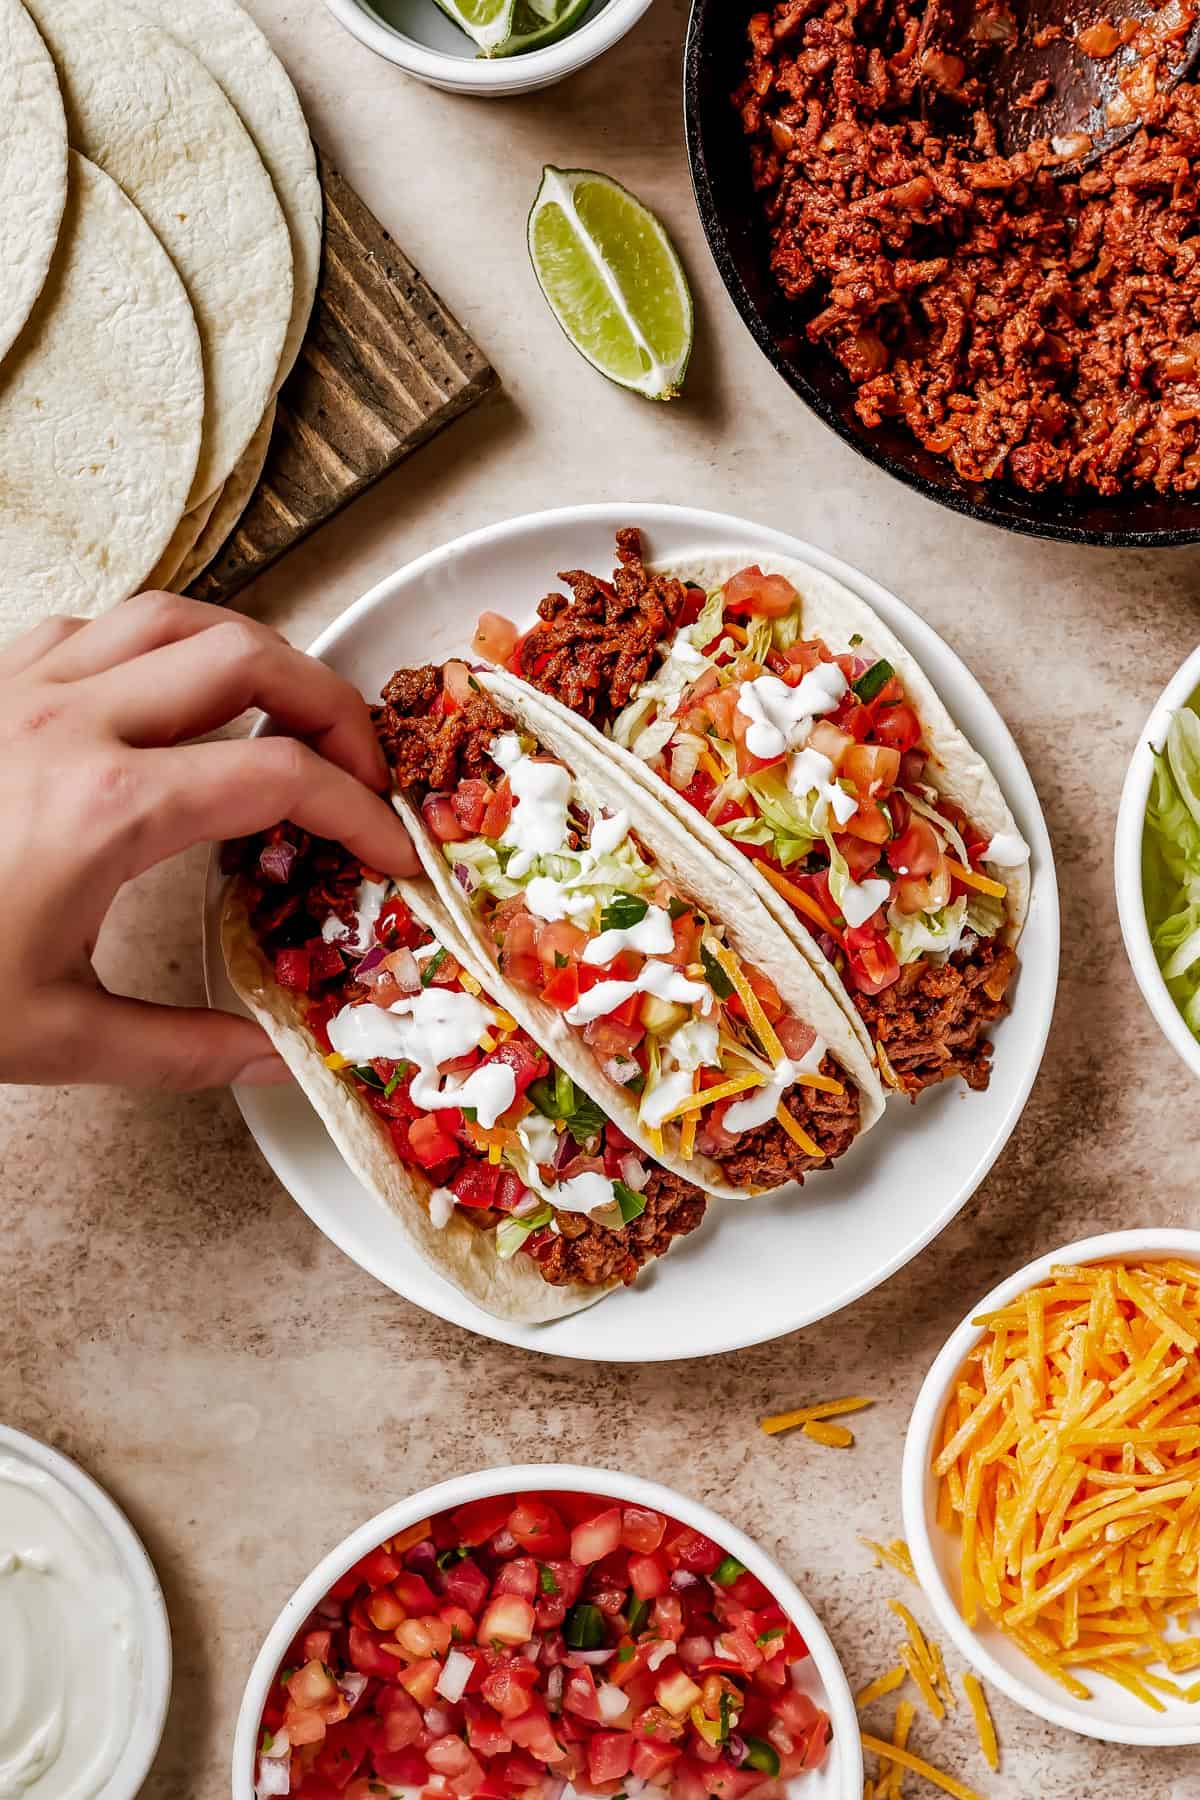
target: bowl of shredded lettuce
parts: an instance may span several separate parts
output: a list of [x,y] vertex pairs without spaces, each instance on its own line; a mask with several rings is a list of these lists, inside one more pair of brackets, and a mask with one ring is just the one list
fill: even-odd
[[1115,840],[1115,875],[1119,915],[1126,949],[1143,996],[1169,1041],[1196,1075],[1200,1076],[1200,647],[1169,683],[1141,734],[1125,780]]

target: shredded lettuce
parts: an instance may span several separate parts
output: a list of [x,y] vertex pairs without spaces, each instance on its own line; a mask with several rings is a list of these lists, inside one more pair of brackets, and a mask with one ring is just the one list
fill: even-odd
[[928,801],[911,789],[905,788],[903,792],[913,811],[931,823],[959,861],[965,867],[971,866],[964,840],[957,828]]
[[603,910],[619,894],[650,893],[660,877],[642,858],[632,839],[627,837],[616,849],[595,857],[590,851],[578,852],[567,850],[536,855],[531,867],[516,881],[505,872],[511,854],[480,837],[444,845],[442,850],[448,865],[465,864],[475,876],[474,898],[485,893],[501,901],[521,894],[536,876],[548,876],[572,894],[584,894]]
[[815,841],[823,835],[815,824],[814,811],[820,797],[814,791],[800,799],[788,788],[784,764],[774,766],[746,777],[746,785],[757,804],[761,823],[769,829],[767,838],[737,835],[736,841],[773,843],[775,854],[782,866],[787,867],[809,854]]
[[966,928],[980,938],[990,938],[998,934],[1004,926],[1006,918],[1003,902],[996,897],[976,892],[967,897]]
[[[697,653],[715,637],[721,626],[724,602],[720,588],[711,593],[695,622],[678,634],[673,644],[658,646],[666,657],[654,678],[641,684],[633,698],[617,716],[611,728],[611,737],[644,761],[651,761],[668,744],[676,728],[675,708],[683,692],[697,680],[714,658],[697,658]],[[681,655],[677,650],[680,644],[688,646]]]
[[520,1250],[531,1232],[549,1223],[553,1216],[553,1209],[547,1204],[525,1217],[507,1216],[498,1226],[496,1232],[496,1251],[500,1260],[508,1260]]
[[756,620],[748,633],[744,654],[751,660],[760,664],[765,664],[767,656],[773,645],[772,622],[768,619],[762,618]]
[[1143,896],[1153,946],[1169,991],[1190,1029],[1200,1038],[1200,719],[1190,705],[1172,715],[1163,752],[1157,753],[1147,809],[1142,854]]
[[935,911],[905,915],[894,905],[889,906],[887,916],[889,941],[901,965],[909,963],[924,955],[949,955],[958,949],[968,925],[968,902],[964,896]]

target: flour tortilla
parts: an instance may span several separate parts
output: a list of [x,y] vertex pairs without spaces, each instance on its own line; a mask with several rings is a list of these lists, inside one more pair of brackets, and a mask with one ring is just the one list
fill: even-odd
[[[518,1255],[504,1262],[496,1255],[491,1234],[471,1226],[457,1208],[443,1230],[429,1219],[430,1182],[398,1160],[385,1124],[359,1097],[347,1079],[327,1066],[305,1025],[296,995],[279,987],[253,933],[239,884],[233,881],[227,889],[222,905],[221,940],[231,984],[286,1063],[354,1176],[392,1211],[411,1250],[485,1311],[505,1319],[525,1323],[547,1323],[592,1305],[612,1289],[547,1284],[527,1257]],[[436,902],[419,901],[414,908],[466,968],[476,962]],[[490,981],[485,967],[478,967],[477,980]]]
[[52,268],[24,331],[0,370],[0,636],[59,611],[88,617],[137,590],[163,550],[183,510],[200,448],[204,393],[199,337],[184,287],[154,233],[112,179],[72,152],[67,206]]
[[[739,872],[724,859],[699,853],[689,825],[661,807],[640,782],[625,780],[610,755],[612,747],[594,733],[584,734],[575,717],[504,672],[488,671],[475,676],[522,730],[530,733],[571,771],[584,795],[611,813],[623,809],[666,877],[724,928],[730,948],[741,958],[769,974],[786,1006],[816,1031],[859,1090],[861,1130],[866,1131],[883,1115],[884,1099],[878,1076],[844,1009],[771,914],[746,889]],[[719,1163],[698,1154],[689,1159],[679,1154],[679,1123],[664,1128],[662,1153],[653,1146],[638,1118],[638,1100],[608,1076],[601,1062],[556,1007],[506,982],[496,967],[496,947],[482,920],[473,913],[419,811],[403,793],[394,793],[393,803],[409,830],[429,880],[441,902],[488,965],[490,985],[504,984],[504,1004],[531,1034],[632,1140],[668,1169],[719,1197],[742,1199],[747,1191],[724,1180]],[[422,882],[398,882],[401,891],[419,898],[425,890]]]
[[234,530],[256,488],[268,454],[277,408],[273,402],[239,462],[215,497],[201,529],[194,542],[181,559],[172,585],[181,593],[216,557]]
[[0,0],[0,361],[8,352],[27,320],[48,273],[60,229],[68,191],[66,120],[53,63],[32,19],[19,0]]
[[251,440],[272,395],[292,310],[292,264],[288,229],[265,167],[236,112],[200,62],[172,38],[113,0],[31,0],[30,8],[53,56],[65,102],[70,142],[116,180],[155,230],[183,279],[200,329],[206,384],[204,438],[187,508],[196,507],[220,486]]
[[156,565],[146,578],[144,586],[147,590],[171,590],[176,577],[185,559],[200,536],[220,497],[223,490],[219,491],[194,509],[183,514]]
[[131,0],[132,8],[172,36],[203,63],[241,117],[266,167],[288,225],[293,261],[294,283],[292,311],[274,386],[279,387],[297,360],[319,283],[323,204],[315,155],[300,102],[287,71],[252,18],[235,0]]
[[[886,659],[898,674],[923,724],[926,743],[932,753],[926,779],[942,795],[961,806],[973,823],[989,835],[1018,832],[1012,813],[992,772],[953,720],[925,671],[875,611],[841,582],[807,562],[772,553],[765,559],[768,572],[783,575],[802,597],[803,636],[824,638],[836,654],[858,634],[862,652]],[[868,1056],[875,1056],[870,1036],[841,979],[807,928],[756,867],[639,757],[600,734],[552,698],[538,694],[543,704],[587,736],[612,763],[612,780],[636,780],[685,827],[706,852],[737,873],[754,892],[833,993]],[[745,554],[679,556],[656,570],[711,591],[747,565]],[[1003,941],[1014,946],[1021,933],[1029,904],[1030,872],[1028,863],[1002,872],[1007,888]]]

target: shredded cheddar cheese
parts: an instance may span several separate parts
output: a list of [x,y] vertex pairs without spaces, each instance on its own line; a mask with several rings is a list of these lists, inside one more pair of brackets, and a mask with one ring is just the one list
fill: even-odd
[[884,1762],[896,1764],[918,1775],[957,1800],[982,1800],[982,1796],[921,1758],[901,1747],[865,1733],[861,1735],[863,1747]]
[[333,1071],[339,1071],[353,1065],[351,1059],[336,1052],[332,1052],[323,1057],[324,1066]]
[[783,1048],[772,1026],[765,1015],[758,997],[732,951],[726,946],[713,941],[709,945],[712,954],[736,990],[752,1030],[771,1061],[777,1063],[784,1060]]
[[782,1100],[775,1114],[777,1120],[788,1134],[808,1156],[820,1159],[824,1157],[824,1153],[819,1145],[799,1124]]
[[791,905],[804,913],[825,933],[836,938],[838,933],[832,922],[817,902],[780,872],[776,871],[768,862],[762,861],[755,865],[767,881]]
[[[946,1411],[933,1469],[939,1483],[937,1517],[943,1528],[959,1536],[960,1605],[969,1626],[983,1615],[1013,1640],[1036,1666],[1083,1702],[1092,1696],[1075,1671],[1102,1674],[1155,1712],[1190,1692],[1172,1678],[1200,1665],[1200,1634],[1187,1634],[1200,1614],[1200,1268],[1168,1262],[1054,1267],[1048,1279],[1019,1300],[975,1321],[983,1334],[960,1371]],[[979,1702],[968,1685],[967,1696],[979,1723]],[[979,1724],[984,1753],[993,1741]]]
[[834,1078],[818,1074],[801,1073],[796,1079],[798,1085],[833,1094],[840,1095],[845,1093],[844,1084]]
[[481,983],[465,969],[460,968],[458,980],[461,987],[470,994],[477,996],[482,992]]
[[810,1420],[803,1425],[802,1430],[804,1435],[828,1447],[845,1448],[851,1447],[855,1441],[853,1432],[846,1427],[832,1423],[816,1420]]
[[776,1415],[767,1416],[759,1421],[760,1429],[768,1435],[775,1435],[803,1425],[812,1420],[822,1420],[837,1417],[860,1410],[873,1404],[872,1400],[865,1396],[850,1396],[818,1403]]
[[727,772],[720,764],[710,751],[702,749],[698,755],[698,763],[702,770],[719,786],[727,779]]
[[972,1672],[964,1672],[962,1682],[973,1717],[981,1751],[989,1768],[995,1773],[999,1768],[999,1754],[996,1732],[981,1682]]
[[1005,884],[983,875],[952,858],[946,857],[945,864],[951,875],[966,885],[995,898],[1004,898],[1008,890]]
[[663,1115],[661,1123],[666,1124],[687,1114],[697,1111],[710,1104],[765,1084],[766,1077],[757,1069],[743,1076],[733,1077],[715,1086],[692,1093]]
[[679,1150],[682,1157],[689,1160],[694,1156],[695,1144],[698,1122],[698,1114],[694,1111],[684,1116],[681,1124]]
[[856,1707],[861,1710],[872,1704],[876,1700],[893,1692],[901,1686],[907,1678],[907,1673],[902,1664],[898,1664],[871,1681],[858,1691],[855,1697]]
[[916,1576],[907,1542],[902,1539],[894,1539],[886,1546],[872,1539],[860,1535],[859,1541],[875,1555],[877,1568],[887,1564],[895,1569],[908,1580],[916,1585]]

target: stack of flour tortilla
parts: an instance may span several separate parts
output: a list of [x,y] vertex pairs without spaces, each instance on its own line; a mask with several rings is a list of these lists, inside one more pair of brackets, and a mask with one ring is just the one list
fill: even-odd
[[147,586],[184,587],[215,555],[251,496],[266,455],[278,389],[298,354],[318,285],[322,199],[312,145],[290,78],[247,12],[227,0],[0,0],[0,640],[53,611],[89,616]]

